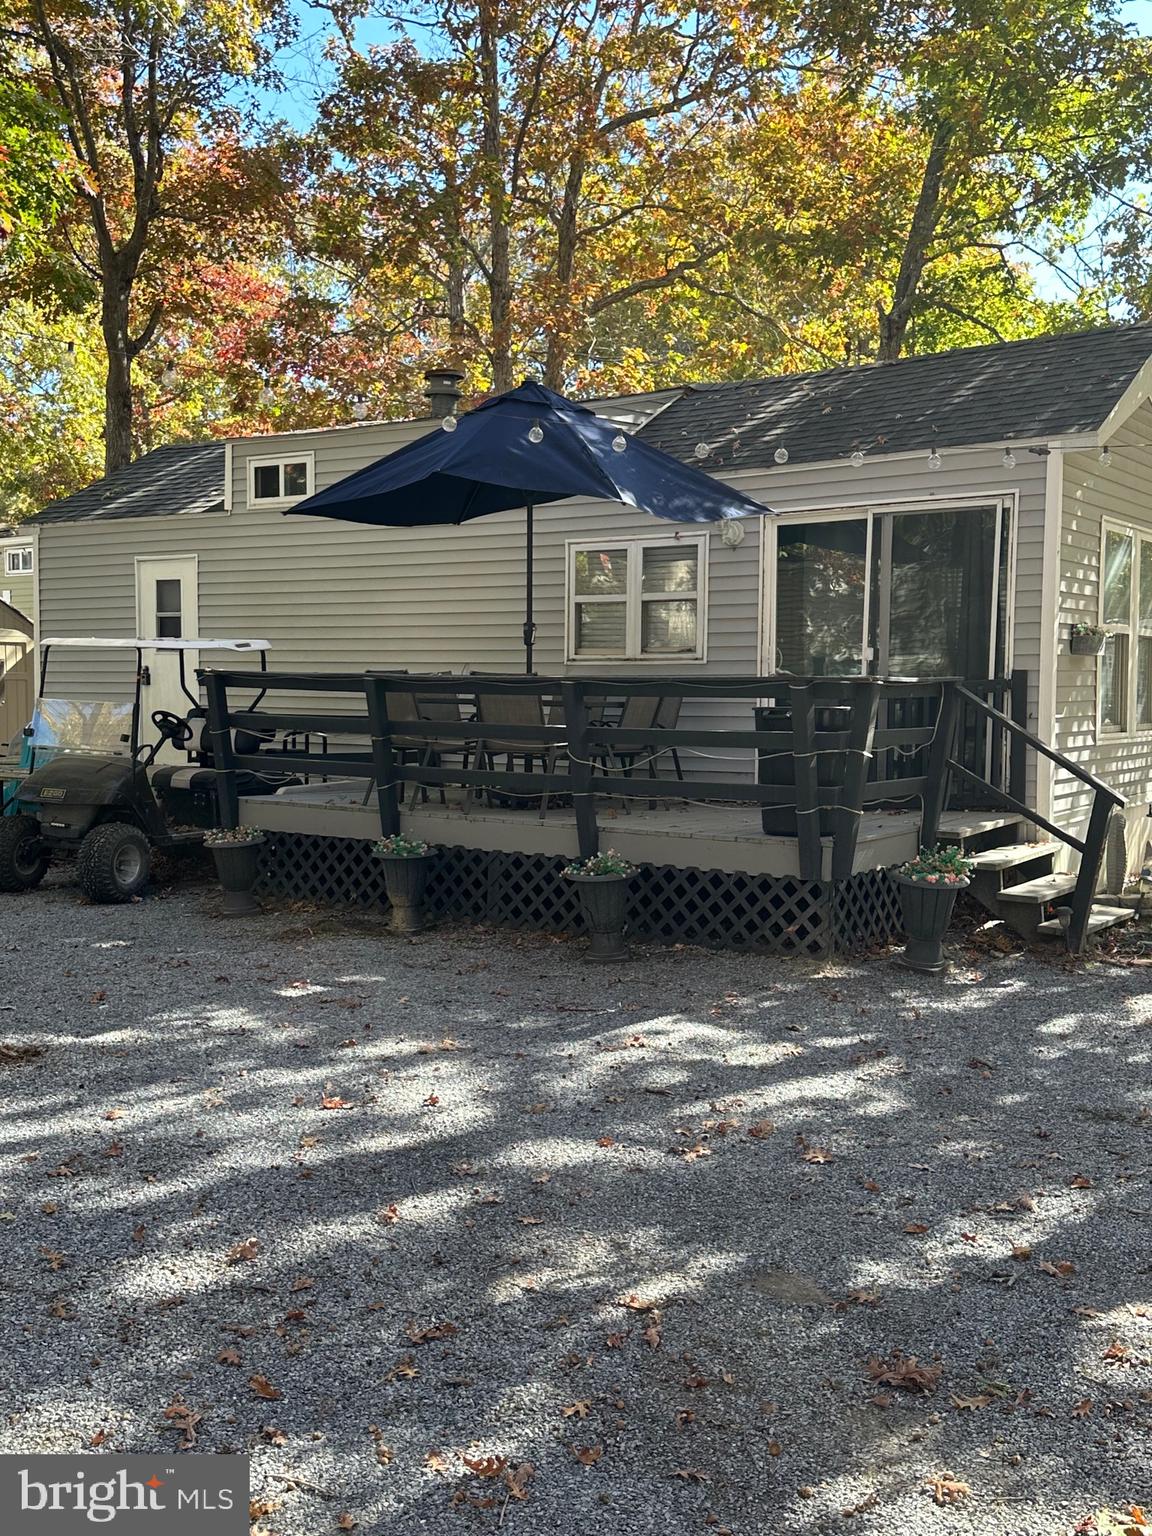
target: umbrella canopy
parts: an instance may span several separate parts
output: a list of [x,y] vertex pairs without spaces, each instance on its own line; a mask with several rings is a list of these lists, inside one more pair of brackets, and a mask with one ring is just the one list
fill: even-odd
[[770,509],[619,429],[587,408],[533,382],[527,382],[455,419],[455,430],[432,432],[288,509],[287,515],[313,515],[387,526],[457,524],[505,510],[539,505],[577,496],[615,501],[676,522],[707,522],[767,513]]
[[768,513],[770,509],[636,438],[582,406],[528,380],[517,388],[489,400],[462,416],[445,418],[446,430],[432,432],[286,510],[286,515],[319,516],[376,525],[409,527],[458,524],[509,509],[526,508],[526,589],[523,634],[527,671],[531,673],[535,625],[533,619],[533,507],[577,496],[618,502],[664,519],[680,522],[712,522]]

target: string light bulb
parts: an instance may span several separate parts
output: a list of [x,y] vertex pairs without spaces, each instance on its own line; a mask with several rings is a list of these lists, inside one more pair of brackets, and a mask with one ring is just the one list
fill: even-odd
[[269,407],[275,402],[275,393],[265,378],[258,395],[258,401],[262,406]]
[[611,444],[612,449],[618,453],[622,453],[626,451],[627,441],[623,433],[617,433],[613,438]]
[[1006,447],[1003,452],[1001,461],[1004,468],[1009,469],[1015,468],[1017,462],[1015,454],[1011,447]]
[[543,441],[544,433],[539,421],[535,421],[527,434],[529,440],[534,444],[538,444]]
[[164,367],[160,376],[160,382],[162,387],[166,389],[170,389],[174,388],[178,380],[178,375],[177,370],[173,362],[169,361]]
[[1104,467],[1109,467],[1112,457],[1110,448],[1105,447],[1100,450],[1099,457],[1099,463]]
[[786,464],[789,459],[789,450],[782,446],[776,449],[773,454],[774,462],[780,465]]
[[454,432],[457,428],[457,419],[455,415],[449,414],[442,418],[440,425],[443,431],[449,433]]
[[849,461],[853,468],[860,469],[864,464],[865,460],[865,456],[863,452],[857,449],[850,456]]
[[702,441],[697,443],[694,450],[694,454],[696,458],[701,459],[707,458],[710,452],[709,445]]
[[928,455],[927,466],[929,470],[935,471],[940,469],[942,465],[942,458],[937,448],[933,447]]
[[363,395],[359,394],[353,397],[352,412],[353,418],[358,421],[364,421],[368,414],[368,403],[366,399]]

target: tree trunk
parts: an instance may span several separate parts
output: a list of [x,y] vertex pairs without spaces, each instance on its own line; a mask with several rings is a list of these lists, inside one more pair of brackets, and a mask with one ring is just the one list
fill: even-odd
[[577,153],[570,164],[557,229],[556,262],[556,296],[553,307],[552,326],[548,336],[544,381],[546,386],[558,391],[563,389],[565,370],[571,349],[573,328],[572,293],[579,237],[579,203],[587,163],[585,154]]
[[512,288],[508,218],[508,200],[502,152],[499,35],[497,0],[488,0],[479,10],[479,55],[483,108],[482,154],[484,158],[490,243],[489,266],[490,353],[494,389],[499,393],[514,386],[512,352]]
[[916,204],[905,242],[889,310],[879,307],[879,362],[894,362],[900,357],[940,215],[940,207],[949,152],[955,130],[950,125],[940,124],[934,130]]
[[133,351],[129,338],[129,294],[118,274],[105,273],[101,325],[107,360],[104,430],[106,475],[132,462],[133,390],[131,374]]

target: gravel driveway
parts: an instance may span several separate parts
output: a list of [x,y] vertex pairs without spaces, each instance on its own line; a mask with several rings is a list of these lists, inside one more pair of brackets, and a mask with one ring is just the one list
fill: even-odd
[[375,921],[291,910],[227,922],[208,887],[182,887],[125,909],[87,907],[63,884],[4,902],[0,996],[0,1284],[3,1288],[0,1451],[251,1451],[259,1528],[289,1536],[337,1531],[663,1536],[849,1531],[1040,1536],[1123,1529],[1152,1491],[1152,1109],[1150,973],[961,952],[947,981],[920,981],[883,960],[824,966],[685,950],[651,952],[618,970],[587,967],[577,943],[462,929],[396,941]]

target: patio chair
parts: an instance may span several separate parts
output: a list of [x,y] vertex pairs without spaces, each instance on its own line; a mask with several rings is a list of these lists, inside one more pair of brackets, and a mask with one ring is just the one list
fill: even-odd
[[[523,771],[531,774],[536,758],[545,768],[551,754],[543,742],[538,747],[520,740],[500,736],[500,726],[544,726],[545,722],[542,701],[538,694],[516,693],[487,693],[478,688],[476,695],[476,714],[477,736],[474,746],[475,760],[478,766],[494,772],[496,755],[506,756],[506,771],[513,772],[518,757],[523,759]],[[475,789],[469,793],[469,805],[477,797]],[[487,797],[491,803],[491,791]]]
[[[603,771],[609,775],[617,769],[626,777],[631,778],[637,765],[645,770],[644,777],[656,776],[655,759],[660,753],[654,742],[646,745],[615,746],[610,744],[600,749],[598,755]],[[664,701],[660,696],[630,696],[626,701],[618,723],[619,729],[644,730],[658,728],[660,714]],[[630,813],[629,797],[621,797],[625,812]],[[649,808],[655,807],[655,801],[649,800]]]

